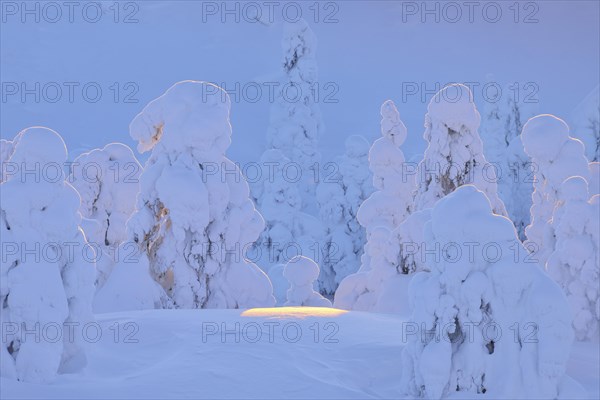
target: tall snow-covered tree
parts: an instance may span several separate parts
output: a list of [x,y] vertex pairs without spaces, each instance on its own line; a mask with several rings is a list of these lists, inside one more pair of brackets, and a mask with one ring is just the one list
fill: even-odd
[[140,193],[137,199],[137,207],[128,224],[131,239],[138,244],[148,260],[151,275],[163,288],[174,306],[180,308],[239,308],[274,305],[271,283],[262,271],[245,257],[245,251],[252,246],[264,227],[264,222],[250,198],[248,184],[235,164],[224,156],[231,142],[232,130],[229,119],[231,102],[228,95],[220,88],[205,82],[183,81],[174,85],[162,96],[149,103],[130,125],[130,134],[138,143],[138,150],[142,152],[153,150],[140,177]]
[[524,122],[534,115],[532,108],[527,104],[516,101],[513,96],[506,96],[495,102],[486,102],[480,130],[483,143],[486,160],[494,165],[496,172],[496,176],[499,195],[505,205],[509,217],[513,222],[521,239],[525,239],[524,231],[530,220],[531,195],[533,191],[532,166],[531,161],[524,151],[520,136]]
[[600,161],[600,86],[596,86],[574,110],[571,117],[572,123],[572,136],[582,141],[585,147],[586,157],[591,161]]
[[492,203],[494,212],[500,215],[507,215],[505,207],[498,194],[495,170],[487,161],[483,153],[483,145],[478,132],[481,117],[474,104],[471,91],[463,84],[453,84],[445,87],[433,97],[428,106],[425,122],[424,138],[429,143],[423,159],[419,165],[414,210],[420,210],[432,207],[437,201],[464,184],[473,184],[485,193]]
[[96,267],[98,274],[96,283],[97,289],[102,287],[110,274],[118,256],[117,252],[119,245],[127,239],[126,222],[135,210],[136,198],[139,188],[139,177],[142,168],[129,147],[120,143],[112,143],[107,145],[102,149],[96,149],[81,155],[74,160],[69,180],[81,196],[81,205],[79,210],[83,217],[92,220],[94,224],[89,224],[91,229],[84,228],[88,241],[93,242],[98,252]]
[[301,170],[301,179],[298,183],[303,202],[303,210],[308,210],[312,212],[316,205],[314,201],[319,172],[320,155],[318,149],[318,140],[324,129],[318,105],[318,72],[316,60],[317,41],[313,32],[303,19],[295,23],[285,23],[284,28],[284,35],[282,43],[283,51],[283,72],[284,76],[277,89],[276,98],[271,110],[270,123],[267,135],[267,148],[280,150],[286,157]]
[[[81,328],[93,319],[91,306],[94,291],[95,257],[94,251],[86,246],[85,236],[80,227],[81,216],[78,210],[80,202],[79,194],[65,179],[63,168],[67,160],[67,150],[63,139],[55,132],[47,128],[33,127],[20,132],[13,142],[14,148],[8,161],[27,174],[13,173],[0,185],[0,228],[3,254],[0,263],[0,320],[4,334],[9,333],[8,326],[13,326],[15,334],[4,336],[0,345],[0,376],[8,378],[15,378],[22,381],[45,382],[52,380],[58,372],[73,371],[85,365],[85,345]],[[41,339],[24,335],[24,330],[31,332],[42,331],[52,335],[57,332],[57,340]]]
[[[357,215],[359,223],[366,229],[368,242],[370,239],[370,231],[378,227],[384,227],[390,230],[394,229],[410,214],[415,186],[414,177],[407,168],[403,152],[400,148],[407,136],[407,130],[399,115],[396,107],[392,100],[388,100],[381,105],[381,132],[383,137],[376,140],[369,151],[369,167],[373,173],[373,185],[376,190],[360,207]],[[367,253],[362,259],[362,269],[368,269],[370,262]]]
[[319,278],[319,286],[322,293],[333,294],[342,280],[348,275],[357,271],[360,266],[360,259],[366,240],[365,229],[357,222],[357,213],[360,206],[373,191],[370,173],[368,167],[368,160],[369,144],[364,137],[357,135],[352,135],[345,140],[345,153],[341,156],[337,157],[334,163],[328,164],[333,172],[323,179],[317,188],[317,197],[321,219],[326,225],[327,234],[323,248],[323,256],[321,262],[321,274]]
[[600,218],[598,206],[591,203],[587,183],[582,177],[573,176],[563,182],[558,193],[558,203],[554,210],[552,219],[556,240],[555,247],[547,262],[547,270],[550,275],[563,289],[567,296],[573,312],[573,325],[577,338],[581,340],[594,338],[598,329],[598,310],[600,285],[599,274],[599,234],[597,230],[598,222]]
[[535,170],[534,191],[532,195],[531,222],[525,229],[529,248],[541,265],[545,266],[549,255],[554,249],[554,235],[553,228],[550,223],[553,211],[558,199],[558,193],[561,183],[571,176],[582,176],[587,182],[589,178],[589,167],[582,142],[569,136],[569,128],[564,121],[552,115],[538,115],[528,120],[523,129],[522,138],[525,150],[532,160]]
[[[438,399],[456,392],[484,393],[493,398],[559,398],[566,378],[565,371],[573,336],[568,302],[560,289],[537,264],[527,262],[528,255],[509,219],[494,213],[492,205],[484,193],[472,185],[463,185],[436,203],[431,212],[431,219],[425,226],[426,245],[432,248],[442,249],[426,258],[431,271],[415,274],[410,286],[412,315],[407,323],[404,339],[406,343],[402,357],[402,390],[408,397],[422,397]],[[495,251],[485,251],[486,245],[494,247]],[[467,243],[477,246],[469,250]]]
[[345,278],[341,283],[335,295],[335,306],[350,309],[372,310],[377,302],[378,290],[383,279],[394,272],[384,254],[389,253],[388,238],[390,232],[401,224],[410,213],[415,185],[414,168],[411,172],[400,148],[407,136],[407,131],[393,102],[389,100],[381,105],[381,137],[374,142],[369,152],[369,167],[373,173],[373,184],[376,190],[363,202],[358,211],[357,216],[359,223],[366,229],[367,241],[361,260],[361,266],[358,272]]

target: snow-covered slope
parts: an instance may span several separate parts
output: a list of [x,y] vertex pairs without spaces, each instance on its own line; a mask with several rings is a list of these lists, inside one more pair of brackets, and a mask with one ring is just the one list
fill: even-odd
[[[88,366],[82,373],[60,376],[50,385],[25,384],[2,378],[0,388],[0,398],[292,398],[398,398],[401,371],[400,356],[403,346],[404,320],[398,316],[358,312],[349,312],[331,308],[286,307],[273,309],[229,310],[157,310],[97,315],[97,327],[101,328],[102,338],[95,344],[90,346]],[[592,398],[598,398],[599,348],[596,342],[576,343],[569,364],[568,374],[584,385]],[[94,339],[97,329],[89,328],[90,339]],[[257,327],[262,330],[262,339],[256,340]],[[480,399],[491,398],[492,394],[473,397]],[[238,343],[233,332],[238,330]],[[223,337],[225,328],[230,332]]]

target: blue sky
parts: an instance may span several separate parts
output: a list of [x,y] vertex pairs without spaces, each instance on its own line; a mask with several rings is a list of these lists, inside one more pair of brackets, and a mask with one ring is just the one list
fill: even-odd
[[[169,2],[120,2],[117,15],[112,1],[103,3],[102,17],[95,23],[86,21],[80,8],[74,11],[72,24],[64,8],[56,23],[47,22],[54,17],[52,9],[41,10],[39,23],[29,14],[22,23],[22,10],[7,9],[3,0],[0,44],[2,93],[0,128],[1,138],[10,138],[29,125],[46,125],[62,134],[73,156],[82,151],[117,140],[134,146],[128,134],[128,124],[146,103],[162,94],[171,84],[184,79],[206,80],[225,85],[225,89],[245,88],[251,97],[258,86],[262,91],[256,103],[235,94],[232,110],[233,144],[228,153],[231,159],[242,162],[257,160],[264,148],[270,107],[267,83],[278,80],[281,51],[282,20],[295,18],[284,1],[273,12],[273,23],[268,22],[266,2],[256,2],[267,23],[247,22],[255,10],[240,2],[237,16],[206,8],[222,2],[179,1]],[[514,2],[476,2],[471,22],[464,2],[457,2],[461,15],[448,2],[438,2],[438,13],[422,14],[422,2],[380,1],[350,1],[340,2],[295,2],[319,39],[317,54],[322,93],[321,109],[326,128],[320,144],[327,159],[343,151],[342,139],[353,134],[361,134],[372,140],[379,136],[379,107],[386,98],[394,99],[410,134],[404,151],[409,155],[423,151],[423,119],[432,89],[447,82],[474,82],[475,101],[483,108],[482,85],[515,83],[521,95],[530,94],[540,113],[553,113],[568,120],[571,111],[599,82],[600,10],[598,1],[556,1],[520,2],[515,10]],[[39,81],[40,102],[31,94],[22,101],[20,93],[11,94],[15,84],[26,83],[31,89]],[[96,103],[91,102],[96,87],[100,87],[103,95]],[[68,96],[68,84],[74,87],[72,103]],[[55,85],[63,87],[60,97],[53,92]],[[407,88],[420,88],[418,94],[407,94]],[[90,9],[86,18],[93,20],[95,10]],[[493,23],[498,7],[503,14]],[[421,87],[430,90],[423,97]],[[86,99],[82,89],[90,90]],[[434,10],[436,1],[427,4]],[[128,18],[136,23],[123,23]]]

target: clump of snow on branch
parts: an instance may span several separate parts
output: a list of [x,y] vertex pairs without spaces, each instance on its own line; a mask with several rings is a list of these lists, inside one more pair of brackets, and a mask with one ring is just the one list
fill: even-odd
[[424,157],[419,165],[417,178],[418,186],[415,198],[414,211],[432,207],[437,201],[464,184],[474,184],[478,189],[482,190],[491,201],[494,212],[501,215],[507,215],[504,204],[500,199],[497,192],[496,176],[494,167],[488,163],[483,153],[483,146],[478,131],[480,123],[480,115],[475,106],[471,91],[463,84],[454,84],[445,87],[433,97],[429,104],[425,118],[425,130],[424,137],[428,144]]
[[96,266],[98,274],[96,284],[98,290],[103,286],[111,272],[118,257],[117,250],[120,244],[127,239],[126,224],[135,209],[136,196],[139,190],[139,176],[141,172],[141,166],[128,146],[120,143],[112,143],[107,145],[102,149],[96,149],[81,155],[74,160],[69,180],[79,193],[81,197],[81,205],[79,210],[83,217],[93,221],[93,229],[84,229],[89,242],[93,242],[98,253]]
[[319,275],[319,267],[312,259],[302,256],[298,256],[291,259],[285,266],[283,273],[284,277],[289,281],[290,287],[287,291],[287,300],[284,306],[302,306],[325,307],[331,307],[331,302],[313,289],[315,282]]
[[[80,228],[81,218],[79,211],[80,198],[76,191],[65,179],[63,168],[67,160],[67,150],[63,140],[57,133],[47,128],[33,127],[20,132],[15,139],[9,161],[30,174],[11,174],[1,185],[0,229],[3,243],[3,256],[0,265],[0,320],[5,334],[0,347],[0,376],[31,382],[47,382],[53,379],[57,372],[70,372],[82,368],[86,363],[85,348],[81,327],[93,320],[91,309],[95,275],[94,250],[88,247],[83,232]],[[35,332],[50,325],[63,334],[56,340],[37,340],[32,337],[26,338],[20,330]],[[15,335],[8,334],[8,325],[16,327]]]
[[130,125],[130,135],[138,141],[140,151],[153,151],[140,178],[140,192],[137,199],[137,207],[128,224],[130,238],[140,246],[142,263],[147,260],[152,278],[161,285],[169,299],[161,302],[163,307],[192,308],[241,308],[274,305],[272,286],[265,274],[254,264],[245,258],[245,253],[252,245],[264,227],[264,222],[250,198],[248,185],[237,166],[224,155],[231,142],[232,129],[229,120],[230,98],[221,88],[205,82],[183,81],[174,85],[162,96],[148,104]]
[[319,279],[319,286],[322,293],[333,294],[343,279],[358,270],[360,266],[360,260],[366,240],[365,229],[357,222],[357,215],[359,207],[372,192],[371,175],[367,167],[368,163],[369,144],[364,137],[357,135],[352,135],[345,140],[345,153],[335,159],[334,163],[327,164],[334,171],[323,179],[317,189],[317,197],[321,219],[326,225],[327,232],[322,252],[321,273]]
[[596,229],[600,218],[598,205],[591,204],[587,183],[582,177],[575,176],[569,178],[562,183],[558,195],[558,202],[553,214],[552,221],[556,242],[554,251],[550,256],[547,263],[548,273],[563,289],[566,294],[573,311],[573,324],[577,338],[581,340],[593,338],[598,330],[598,311],[600,283],[599,278],[599,233]]
[[425,229],[426,244],[432,249],[439,245],[442,251],[428,256],[427,261],[431,271],[417,273],[411,282],[410,293],[412,316],[406,325],[403,339],[407,342],[402,358],[402,384],[404,393],[412,397],[440,398],[454,392],[485,393],[489,396],[515,398],[558,398],[565,380],[565,370],[572,340],[571,315],[567,300],[559,287],[544,272],[538,264],[528,262],[529,254],[518,239],[513,224],[508,218],[494,214],[492,205],[484,193],[472,185],[465,185],[442,199],[433,207],[431,218]]
[[533,161],[535,170],[534,192],[532,196],[531,223],[527,226],[525,231],[528,243],[528,248],[535,254],[535,258],[544,266],[550,254],[554,249],[554,232],[551,224],[552,214],[556,205],[561,184],[568,178],[572,176],[580,176],[589,181],[589,165],[584,153],[584,146],[580,141],[569,136],[569,128],[564,121],[552,115],[540,115],[528,120],[523,129],[522,140],[526,151]]

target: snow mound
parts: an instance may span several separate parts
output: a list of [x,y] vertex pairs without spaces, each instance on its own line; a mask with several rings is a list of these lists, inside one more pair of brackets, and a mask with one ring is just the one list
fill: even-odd
[[331,302],[313,290],[313,286],[319,275],[319,266],[312,260],[303,256],[296,256],[289,261],[286,265],[283,272],[284,277],[289,281],[290,287],[287,292],[287,297],[286,306],[312,306],[331,307]]

